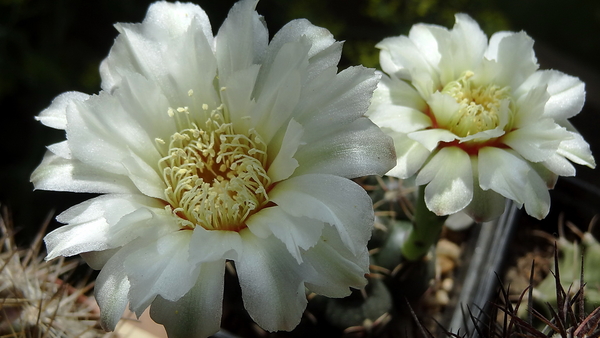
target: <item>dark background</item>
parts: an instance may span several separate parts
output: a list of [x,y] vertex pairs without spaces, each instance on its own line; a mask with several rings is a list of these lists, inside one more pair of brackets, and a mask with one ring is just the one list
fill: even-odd
[[[111,26],[116,22],[141,22],[151,1],[131,0],[86,1],[80,0],[0,0],[0,135],[0,203],[12,211],[15,225],[27,233],[34,232],[50,212],[59,213],[74,204],[91,197],[81,194],[34,191],[28,177],[44,156],[45,146],[64,139],[63,133],[41,125],[32,118],[50,104],[53,98],[65,91],[79,91],[91,94],[100,91],[99,64],[107,54],[118,32]],[[525,31],[536,40],[535,50],[542,69],[553,68],[581,78],[587,85],[587,101],[583,112],[571,120],[590,144],[597,157],[600,152],[599,112],[600,106],[600,1],[594,0],[330,0],[261,0],[257,11],[265,17],[272,35],[285,23],[296,18],[307,18],[317,25],[328,28],[338,40],[347,40],[340,68],[361,64],[377,68],[378,52],[373,46],[384,37],[407,33],[411,25],[418,22],[434,23],[449,27],[454,23],[454,12],[465,12],[474,17],[488,35],[499,30]],[[215,33],[235,0],[207,0],[197,2],[208,12]],[[578,167],[578,176],[593,186],[600,186],[600,180],[596,172],[585,167]]]

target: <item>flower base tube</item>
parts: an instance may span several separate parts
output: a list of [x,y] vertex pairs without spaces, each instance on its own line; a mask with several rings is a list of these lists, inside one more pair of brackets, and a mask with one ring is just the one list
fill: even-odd
[[403,259],[410,261],[415,261],[420,259],[425,256],[433,244],[436,243],[440,235],[442,227],[447,217],[448,216],[437,216],[427,208],[424,197],[424,192],[425,186],[420,185],[413,226],[402,246],[401,250]]

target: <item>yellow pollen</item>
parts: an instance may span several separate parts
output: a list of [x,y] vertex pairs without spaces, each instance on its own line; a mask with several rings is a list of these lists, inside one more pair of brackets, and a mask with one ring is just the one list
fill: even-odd
[[456,100],[460,107],[453,117],[448,128],[455,134],[461,137],[465,137],[486,130],[491,130],[499,126],[500,122],[499,114],[503,100],[509,100],[509,109],[512,109],[512,99],[510,93],[510,87],[500,87],[492,84],[479,86],[472,83],[470,79],[475,74],[471,71],[467,71],[464,75],[457,80],[450,82],[443,88],[442,92],[453,96]]
[[[166,188],[164,192],[167,205],[166,210],[175,215],[182,230],[193,229],[198,225],[208,230],[223,230],[238,231],[246,227],[245,222],[248,217],[258,211],[268,203],[267,189],[271,182],[265,170],[267,158],[267,147],[255,130],[251,129],[245,134],[239,134],[235,132],[231,123],[225,123],[220,109],[213,111],[201,129],[193,123],[171,136],[167,153],[158,163]],[[183,110],[177,109],[178,112],[189,113],[187,107]]]

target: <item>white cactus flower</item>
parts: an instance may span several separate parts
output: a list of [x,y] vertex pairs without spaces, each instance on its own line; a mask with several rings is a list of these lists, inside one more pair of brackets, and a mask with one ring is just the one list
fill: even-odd
[[417,185],[425,185],[425,201],[429,209],[439,215],[448,215],[463,210],[478,221],[488,220],[498,216],[504,209],[504,198],[512,199],[532,216],[542,218],[548,214],[550,202],[548,189],[553,187],[558,176],[574,176],[576,170],[570,162],[596,167],[588,145],[567,120],[581,111],[585,97],[584,83],[578,79],[553,70],[539,70],[533,49],[533,40],[523,32],[497,32],[489,40],[475,21],[466,14],[457,14],[455,26],[451,30],[435,25],[418,24],[413,26],[408,35],[387,38],[379,43],[381,67],[385,73],[375,93],[368,115],[379,126],[394,139],[398,163],[387,175],[404,178],[416,175]]
[[158,2],[151,5],[142,24],[116,24],[120,35],[101,66],[102,90],[97,96],[69,91],[59,96],[37,117],[44,125],[66,131],[66,140],[48,147],[49,151],[31,178],[36,189],[96,193],[100,196],[73,207],[56,218],[66,225],[45,236],[49,258],[81,254],[92,267],[100,270],[95,290],[104,329],[113,330],[127,305],[139,316],[150,305],[152,318],[165,326],[170,337],[205,337],[220,329],[225,262],[234,261],[246,309],[254,320],[266,330],[291,330],[298,324],[306,305],[305,288],[330,297],[342,297],[365,285],[368,268],[367,242],[371,233],[373,213],[370,197],[349,178],[387,172],[394,164],[393,141],[364,115],[379,78],[374,71],[358,66],[337,73],[342,46],[326,29],[314,26],[306,20],[294,20],[281,29],[269,43],[265,21],[254,11],[258,0],[244,0],[235,4],[215,37],[205,11],[193,4]]

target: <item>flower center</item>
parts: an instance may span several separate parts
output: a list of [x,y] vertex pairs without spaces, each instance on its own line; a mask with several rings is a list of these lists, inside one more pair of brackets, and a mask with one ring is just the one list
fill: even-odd
[[[170,204],[165,207],[176,216],[182,229],[193,229],[198,225],[208,230],[223,230],[238,231],[246,227],[245,220],[268,202],[267,189],[271,182],[265,170],[267,158],[267,147],[256,131],[252,129],[246,134],[236,134],[231,123],[225,123],[220,108],[212,112],[202,128],[188,120],[189,127],[181,130],[171,136],[167,155],[160,160],[158,164],[166,184],[165,199]],[[187,108],[178,108],[176,112],[188,114]],[[178,114],[169,108],[169,116]]]
[[479,132],[496,128],[500,123],[499,115],[502,101],[506,99],[511,100],[510,87],[501,87],[494,85],[476,86],[469,79],[475,74],[471,71],[467,71],[462,77],[455,81],[450,82],[443,88],[442,92],[453,96],[456,100],[460,107],[451,120],[449,130],[458,136],[463,137],[475,134]]

